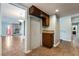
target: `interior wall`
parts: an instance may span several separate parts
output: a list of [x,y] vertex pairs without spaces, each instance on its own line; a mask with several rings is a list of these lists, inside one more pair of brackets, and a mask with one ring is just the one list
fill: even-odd
[[2,29],[1,31],[1,3],[0,5],[0,55],[2,55],[2,44],[1,33]]
[[56,15],[52,15],[51,17],[50,15],[50,24],[49,29],[54,30],[54,47],[56,47],[60,42],[60,27],[59,20]]
[[71,22],[71,16],[64,16],[66,17],[61,17],[60,20],[60,39],[67,41],[71,41],[71,35],[72,37],[71,33],[72,35],[71,28],[72,30],[71,25],[72,25]]
[[0,37],[1,35],[1,3],[0,5]]
[[56,47],[60,42],[60,19],[58,18],[57,17],[55,14],[55,19],[56,17],[55,21],[55,29],[54,36],[55,38],[54,43],[54,47]]
[[55,30],[55,18],[56,20],[55,15],[51,16],[50,15],[49,27],[43,27],[43,30]]

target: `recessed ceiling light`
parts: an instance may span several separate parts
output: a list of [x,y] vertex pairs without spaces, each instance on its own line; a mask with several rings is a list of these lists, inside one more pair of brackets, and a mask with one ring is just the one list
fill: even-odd
[[59,12],[59,10],[57,9],[54,11]]

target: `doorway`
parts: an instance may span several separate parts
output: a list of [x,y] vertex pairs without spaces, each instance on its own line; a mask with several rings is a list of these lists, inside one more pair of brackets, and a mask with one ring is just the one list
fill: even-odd
[[72,26],[72,38],[73,46],[79,48],[79,16],[76,16],[71,18]]
[[22,55],[20,56],[24,55],[24,49],[25,45],[24,47],[25,37],[24,39],[25,35],[25,20],[24,22],[25,16],[25,10],[15,6],[16,5],[10,4],[6,4],[8,3],[4,4],[1,4],[2,19],[2,35],[1,33],[2,41],[2,55],[5,56],[15,56]]

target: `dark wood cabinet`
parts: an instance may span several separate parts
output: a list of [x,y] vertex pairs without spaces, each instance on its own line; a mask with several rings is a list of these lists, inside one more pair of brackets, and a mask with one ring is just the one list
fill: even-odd
[[54,33],[42,33],[42,45],[49,48],[53,47],[54,39]]
[[49,20],[50,22],[49,17],[49,15],[44,12],[36,7],[32,5],[29,9],[29,14],[40,18],[42,19],[42,26],[49,26]]
[[49,26],[49,16],[46,16],[42,18],[42,26]]
[[29,14],[37,17],[42,18],[40,15],[41,15],[41,10],[34,6],[33,6],[29,8]]

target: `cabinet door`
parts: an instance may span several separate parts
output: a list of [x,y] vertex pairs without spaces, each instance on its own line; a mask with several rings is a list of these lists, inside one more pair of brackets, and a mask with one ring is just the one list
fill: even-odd
[[31,15],[41,18],[40,13],[41,15],[41,11],[37,8],[34,6],[33,6],[29,8],[29,11],[30,15]]
[[47,33],[43,33],[42,36],[43,36],[42,41],[43,46],[45,46],[49,48],[51,48],[53,45],[52,37],[50,36],[53,34]]
[[49,18],[50,17],[46,16],[46,25],[49,26]]
[[50,40],[52,44],[53,47],[54,41],[54,33],[51,33],[51,40]]
[[42,25],[45,26],[49,26],[49,18],[50,17],[46,16],[42,18]]
[[42,25],[45,26],[46,26],[46,18],[43,17],[42,20]]

